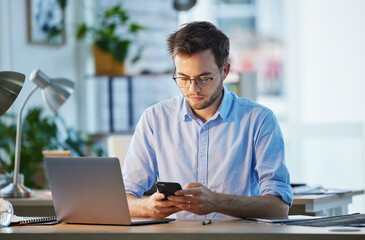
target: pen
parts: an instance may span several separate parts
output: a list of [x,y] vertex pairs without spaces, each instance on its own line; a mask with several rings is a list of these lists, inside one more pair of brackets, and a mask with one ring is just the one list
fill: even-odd
[[209,220],[202,221],[202,225],[207,225],[212,223],[212,220],[208,219]]

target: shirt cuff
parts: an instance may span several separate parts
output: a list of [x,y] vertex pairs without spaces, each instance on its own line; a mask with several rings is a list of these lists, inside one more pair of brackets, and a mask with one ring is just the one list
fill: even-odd
[[139,198],[142,198],[143,196],[144,191],[143,188],[134,183],[124,179],[124,182],[125,192]]
[[269,183],[269,184],[265,186],[261,186],[261,194],[259,195],[273,195],[281,197],[283,201],[284,201],[289,204],[289,208],[290,207],[292,206],[293,198],[293,193],[292,188],[291,186],[284,183],[279,183],[273,184],[275,183]]

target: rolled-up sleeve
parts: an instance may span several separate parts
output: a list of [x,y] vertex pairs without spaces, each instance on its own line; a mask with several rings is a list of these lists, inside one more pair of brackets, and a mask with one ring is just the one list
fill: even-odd
[[269,110],[262,119],[258,122],[256,134],[254,142],[255,155],[255,159],[256,164],[255,169],[258,177],[260,188],[260,195],[270,195],[268,194],[279,196],[291,206],[293,199],[293,192],[290,183],[290,178],[288,170],[285,164],[285,154],[283,136],[274,114]]
[[143,114],[136,127],[130,146],[128,150],[123,168],[123,178],[126,192],[140,198],[142,197],[144,192],[150,189],[154,183],[157,175],[156,155],[153,148],[154,140],[153,142],[154,133],[151,125],[151,121],[148,117],[150,110],[151,109],[147,109]]

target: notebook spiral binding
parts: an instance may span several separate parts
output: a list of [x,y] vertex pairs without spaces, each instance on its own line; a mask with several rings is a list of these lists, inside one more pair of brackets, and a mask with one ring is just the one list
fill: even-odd
[[50,216],[48,217],[43,217],[28,219],[22,220],[18,223],[20,224],[24,224],[37,223],[41,223],[43,222],[54,221],[58,219],[54,216]]

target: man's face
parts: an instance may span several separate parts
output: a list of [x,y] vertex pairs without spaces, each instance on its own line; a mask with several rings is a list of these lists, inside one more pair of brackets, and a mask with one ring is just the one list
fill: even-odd
[[214,56],[211,50],[207,50],[194,55],[188,56],[176,55],[174,59],[175,64],[176,68],[176,77],[186,77],[191,79],[195,78],[201,78],[214,77],[211,84],[208,88],[202,88],[197,85],[195,81],[192,81],[190,87],[184,88],[179,88],[193,110],[194,111],[202,111],[206,110],[215,112],[218,108],[222,97],[223,81],[226,76],[226,68],[223,68],[223,71],[219,71],[219,68],[216,64]]

